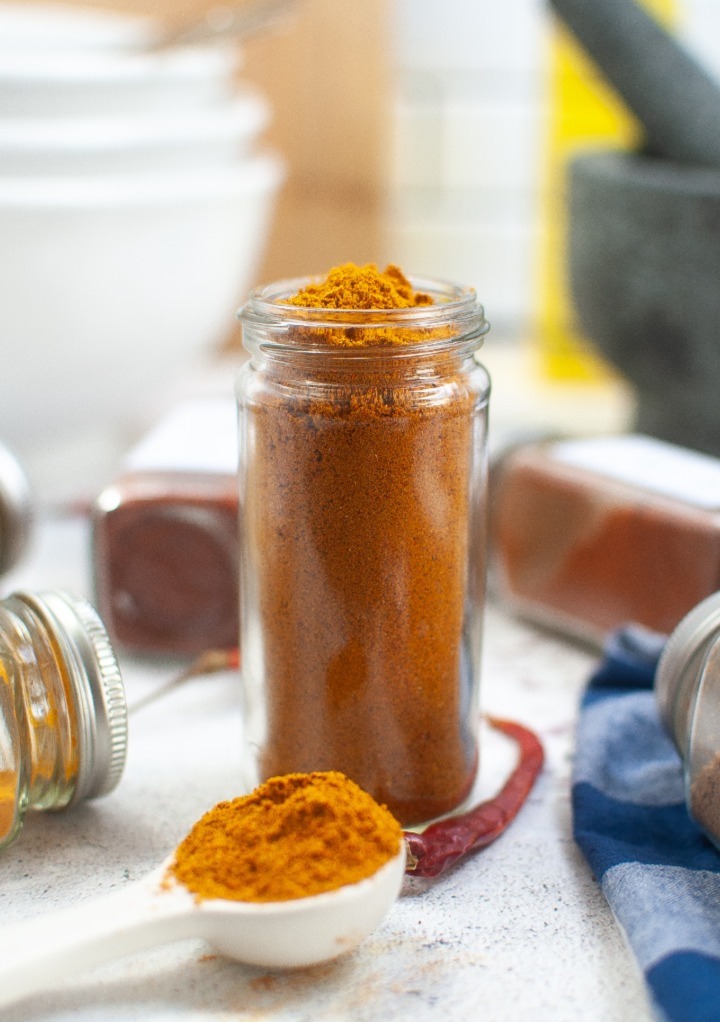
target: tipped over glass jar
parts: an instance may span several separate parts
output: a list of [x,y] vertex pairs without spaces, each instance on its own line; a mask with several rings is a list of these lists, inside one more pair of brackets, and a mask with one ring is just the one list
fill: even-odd
[[656,673],[655,690],[661,717],[683,760],[686,802],[689,812],[713,843],[720,849],[720,591],[704,599],[686,615],[671,635],[663,651]]
[[92,606],[81,597],[58,589],[35,593],[19,591],[0,601],[0,850],[18,835],[27,810],[58,810],[83,800],[107,794],[117,785],[124,768],[127,738],[127,711],[121,674],[104,626]]
[[[488,326],[474,290],[436,281],[407,281],[397,269],[337,267],[337,287],[326,291],[334,306],[320,307],[322,297],[311,280],[285,281],[253,292],[241,314],[244,343],[251,357],[239,380],[243,673],[247,788],[275,774],[339,769],[409,825],[424,822],[458,807],[470,792],[477,770],[477,694],[484,599],[486,528],[486,437],[489,377],[475,357]],[[374,305],[397,291],[406,307]],[[358,297],[368,303],[358,308],[342,304]],[[308,300],[291,304],[300,293]]]

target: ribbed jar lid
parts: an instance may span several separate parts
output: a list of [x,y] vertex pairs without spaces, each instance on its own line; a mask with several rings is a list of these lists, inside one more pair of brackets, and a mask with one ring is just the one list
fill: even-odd
[[123,772],[126,759],[128,730],[126,697],[120,669],[106,629],[94,608],[81,596],[62,590],[50,590],[38,593],[18,592],[14,595],[29,606],[43,621],[56,640],[69,672],[76,697],[79,740],[79,770],[73,801],[106,795],[115,788]]

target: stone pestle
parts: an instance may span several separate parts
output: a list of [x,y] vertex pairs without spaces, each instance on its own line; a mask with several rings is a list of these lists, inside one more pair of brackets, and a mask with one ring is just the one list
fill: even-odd
[[648,153],[668,160],[720,168],[720,85],[661,25],[634,0],[549,0],[550,5],[576,38],[604,77],[640,122],[644,130]]

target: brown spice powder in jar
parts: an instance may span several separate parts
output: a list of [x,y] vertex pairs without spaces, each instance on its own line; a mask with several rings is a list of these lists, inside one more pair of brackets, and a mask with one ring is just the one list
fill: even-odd
[[690,809],[696,821],[709,832],[713,835],[716,843],[720,842],[720,754],[716,754],[697,774],[690,787]]
[[[324,388],[287,386],[280,369],[274,383],[248,401],[248,461],[243,522],[245,548],[262,634],[264,732],[259,753],[260,776],[338,769],[368,791],[406,825],[431,819],[457,806],[470,790],[477,768],[473,685],[477,644],[477,614],[484,588],[484,502],[474,490],[477,391],[468,383],[466,364],[445,352],[425,357],[422,385],[388,360],[369,372],[366,359],[358,369],[329,370]],[[400,331],[386,335],[389,346],[403,341]]]
[[[720,531],[717,510],[663,491],[657,486],[683,474],[700,490],[709,473],[719,473],[707,457],[647,438],[630,435],[570,442],[532,444],[512,452],[497,470],[491,520],[491,544],[494,551],[498,593],[503,601],[521,614],[601,644],[609,632],[631,621],[660,632],[671,632],[685,614],[720,585]],[[602,470],[581,462],[580,451],[588,458],[599,449],[608,451]],[[576,461],[564,460],[562,450],[575,447]],[[618,474],[628,461],[637,472]],[[704,462],[701,475],[696,463],[701,457]]]

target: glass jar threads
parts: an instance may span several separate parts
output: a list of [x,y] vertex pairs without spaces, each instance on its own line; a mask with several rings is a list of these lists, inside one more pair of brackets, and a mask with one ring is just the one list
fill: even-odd
[[61,809],[75,802],[109,793],[116,785],[124,769],[127,735],[127,715],[122,678],[105,629],[93,608],[81,597],[54,590],[40,593],[18,592],[0,601],[0,849],[11,842],[18,833],[27,810]]
[[488,327],[474,290],[434,281],[411,281],[429,300],[411,308],[320,308],[287,304],[309,281],[285,281],[253,292],[241,313],[244,343],[252,356],[239,377],[242,613],[241,627],[248,787],[274,774],[333,769],[342,771],[409,825],[427,821],[458,806],[470,791],[477,769],[477,694],[484,597],[486,546],[486,439],[489,378],[474,356]]
[[683,760],[686,804],[692,816],[720,850],[720,592],[713,594],[701,602],[686,615],[671,635],[663,651],[656,673],[655,691],[661,717]]

